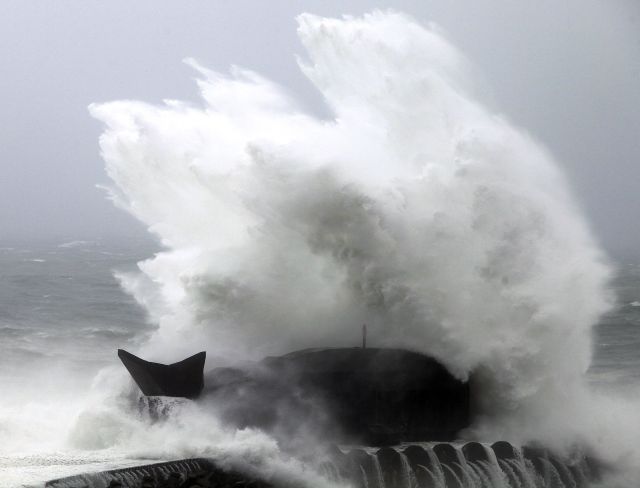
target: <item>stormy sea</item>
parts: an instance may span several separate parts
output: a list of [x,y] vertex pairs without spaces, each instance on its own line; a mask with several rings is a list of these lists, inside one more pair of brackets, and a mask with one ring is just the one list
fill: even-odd
[[[609,257],[600,249],[562,171],[546,147],[475,95],[471,65],[434,25],[424,26],[397,12],[376,12],[357,18],[327,19],[305,14],[298,17],[298,34],[307,52],[299,67],[323,96],[331,116],[323,118],[307,113],[285,88],[243,67],[217,73],[189,58],[202,98],[200,105],[168,99],[156,105],[124,100],[90,106],[89,113],[105,125],[99,145],[109,179],[108,197],[149,229],[149,242],[72,241],[48,243],[0,242],[0,487],[39,486],[46,480],[74,474],[190,457],[209,457],[289,486],[348,486],[280,447],[275,439],[258,429],[232,429],[196,402],[177,402],[163,422],[152,421],[130,405],[136,388],[115,354],[122,347],[151,360],[170,363],[206,349],[209,361],[250,360],[310,347],[357,347],[363,322],[367,324],[370,345],[408,349],[434,357],[461,381],[480,370],[483,378],[483,412],[463,434],[467,440],[535,443],[563,453],[580,446],[609,468],[602,486],[633,486],[640,481],[640,387],[640,260]],[[472,487],[492,485],[479,469]],[[534,488],[527,480],[499,486]],[[320,432],[306,444],[323,442]]]

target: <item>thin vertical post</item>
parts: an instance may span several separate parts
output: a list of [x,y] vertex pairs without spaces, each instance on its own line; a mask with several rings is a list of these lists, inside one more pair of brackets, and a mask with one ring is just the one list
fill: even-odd
[[365,349],[366,349],[367,328],[366,324],[363,324],[362,329],[362,348]]

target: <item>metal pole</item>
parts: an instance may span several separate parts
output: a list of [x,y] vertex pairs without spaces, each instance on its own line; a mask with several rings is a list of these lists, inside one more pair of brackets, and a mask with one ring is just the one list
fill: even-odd
[[362,329],[362,348],[365,349],[366,349],[367,328],[366,324],[363,324]]

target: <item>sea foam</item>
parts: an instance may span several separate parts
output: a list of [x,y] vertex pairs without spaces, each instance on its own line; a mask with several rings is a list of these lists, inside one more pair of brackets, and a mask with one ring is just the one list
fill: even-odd
[[367,323],[371,345],[409,348],[434,356],[462,380],[473,374],[482,386],[481,413],[466,436],[522,442],[538,441],[561,450],[582,442],[596,446],[604,431],[585,427],[600,402],[587,389],[584,378],[591,359],[591,328],[613,303],[608,288],[610,269],[573,197],[564,174],[546,149],[505,117],[488,109],[474,93],[468,62],[435,25],[423,26],[401,13],[377,11],[362,17],[323,18],[305,14],[298,17],[298,34],[308,54],[299,67],[321,93],[332,116],[323,119],[305,112],[284,88],[254,72],[234,66],[228,75],[210,70],[191,59],[203,101],[200,106],[171,100],[159,106],[127,100],[90,106],[90,112],[107,126],[99,141],[115,203],[137,217],[163,244],[164,250],[139,264],[139,272],[119,275],[124,288],[142,304],[159,328],[140,351],[146,358],[169,362],[206,348],[210,356],[249,359],[305,347],[357,345],[361,323]]

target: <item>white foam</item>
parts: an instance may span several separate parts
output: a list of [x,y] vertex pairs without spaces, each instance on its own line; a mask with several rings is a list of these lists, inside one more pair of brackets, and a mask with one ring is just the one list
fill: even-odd
[[527,405],[565,398],[568,389],[580,383],[590,361],[592,325],[609,306],[606,282],[609,272],[559,168],[546,150],[498,114],[491,113],[470,93],[463,56],[432,27],[426,29],[402,14],[377,12],[359,18],[329,19],[300,15],[298,33],[310,56],[301,68],[322,93],[336,118],[322,121],[302,112],[281,87],[253,72],[236,68],[228,76],[194,65],[202,76],[198,82],[205,104],[201,109],[179,104],[153,106],[138,102],[118,102],[91,106],[91,112],[108,126],[99,143],[113,183],[112,196],[160,237],[168,250],[140,264],[140,274],[121,276],[124,286],[147,308],[160,329],[144,352],[167,360],[184,356],[205,344],[212,354],[260,355],[313,345],[356,344],[360,323],[368,323],[372,344],[408,347],[434,355],[462,378],[481,367],[486,373],[490,415],[515,414]]
[[57,247],[59,248],[70,249],[82,247],[94,244],[96,243],[92,241],[78,240],[72,240],[74,241],[70,241],[63,243],[59,244]]
[[[112,183],[111,197],[161,239],[167,250],[141,263],[139,273],[119,275],[124,288],[145,306],[159,330],[140,352],[150,359],[171,362],[203,349],[216,356],[257,357],[309,346],[357,345],[361,323],[368,324],[370,345],[407,347],[435,356],[461,378],[478,371],[484,388],[482,415],[469,433],[488,438],[522,441],[535,439],[560,448],[581,441],[593,443],[617,428],[589,429],[584,420],[595,412],[583,379],[591,357],[591,327],[612,304],[607,287],[609,270],[555,160],[540,144],[474,97],[463,56],[432,26],[424,27],[398,12],[375,12],[360,18],[329,19],[300,15],[298,32],[309,56],[300,66],[324,97],[334,117],[323,121],[303,112],[283,88],[253,72],[235,67],[229,75],[212,72],[189,60],[200,74],[198,84],[204,100],[202,108],[173,101],[159,107],[130,100],[90,106],[90,112],[107,126],[99,142]],[[159,427],[150,427],[116,409],[86,412],[73,430],[72,442],[89,450],[109,446],[157,457],[216,452],[218,456],[248,457],[264,469],[285,463],[271,440],[256,432],[225,432],[212,415],[194,408]]]

